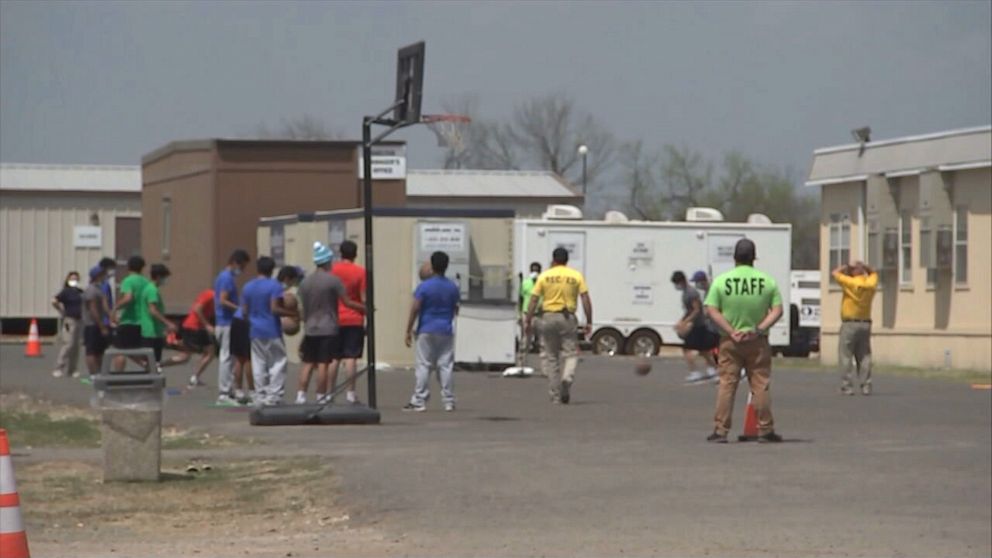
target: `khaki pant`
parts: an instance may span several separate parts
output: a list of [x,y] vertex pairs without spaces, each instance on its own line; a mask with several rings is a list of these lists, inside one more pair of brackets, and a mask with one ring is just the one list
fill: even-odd
[[561,382],[571,384],[574,380],[578,357],[577,319],[573,314],[566,315],[562,313],[544,313],[538,329],[541,339],[543,372],[549,379],[549,392],[552,400],[561,400]]
[[740,377],[741,368],[745,369],[752,395],[752,402],[757,415],[760,435],[774,431],[773,419],[770,407],[770,397],[771,349],[766,337],[762,336],[749,342],[737,343],[729,338],[722,339],[719,348],[719,367],[720,381],[717,397],[714,428],[717,433],[726,435],[731,427],[734,401]]
[[74,374],[77,370],[79,351],[82,340],[83,327],[81,320],[69,317],[65,317],[62,321],[61,329],[59,335],[61,346],[57,359],[56,370],[62,371],[66,376]]
[[852,378],[856,366],[859,379],[863,376],[862,386],[870,385],[872,368],[870,336],[871,336],[871,322],[852,322],[848,321],[842,323],[839,334],[839,366],[842,372],[842,389],[848,390],[852,389]]

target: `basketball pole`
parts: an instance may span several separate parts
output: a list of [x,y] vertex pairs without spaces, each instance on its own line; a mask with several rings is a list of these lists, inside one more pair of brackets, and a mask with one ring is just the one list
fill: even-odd
[[[373,409],[377,409],[377,394],[375,328],[374,250],[373,245],[373,203],[371,150],[373,146],[384,139],[393,132],[409,124],[382,118],[387,114],[406,102],[400,99],[376,116],[363,117],[362,132],[363,180],[363,204],[366,280],[366,322],[367,342],[368,406]],[[386,125],[390,128],[372,139],[372,124]]]

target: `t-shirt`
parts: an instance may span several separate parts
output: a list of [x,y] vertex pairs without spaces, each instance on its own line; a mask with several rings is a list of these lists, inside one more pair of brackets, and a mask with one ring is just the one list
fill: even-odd
[[700,311],[695,317],[693,321],[693,327],[703,324],[704,319],[703,315],[705,310],[702,307],[702,300],[698,291],[688,284],[682,292],[682,302],[684,310],[683,318],[689,315],[693,310],[693,301],[699,301],[700,305]]
[[326,336],[335,335],[339,332],[338,310],[340,297],[345,296],[345,286],[337,276],[320,271],[308,275],[300,285],[298,291],[298,295],[304,319],[304,334],[310,336]]
[[733,269],[722,274],[715,279],[708,292],[705,305],[719,309],[728,322],[735,330],[745,332],[754,330],[766,316],[770,309],[782,304],[781,294],[774,279],[767,274],[748,265],[739,265]]
[[144,289],[151,280],[138,273],[131,273],[121,282],[120,291],[122,297],[131,294],[132,300],[127,304],[121,308],[120,320],[120,324],[125,325],[141,325],[140,316],[142,311],[147,312],[147,308],[140,300]]
[[556,265],[542,273],[537,280],[531,295],[543,297],[542,308],[545,312],[559,312],[566,311],[574,313],[577,309],[579,295],[589,292],[583,276],[579,271],[563,265]]
[[230,308],[221,304],[221,292],[228,292],[228,301],[240,307],[240,303],[237,286],[235,282],[235,276],[229,268],[226,268],[219,273],[214,283],[215,301],[215,320],[217,326],[229,326],[236,310]]
[[65,316],[70,318],[81,319],[82,301],[82,290],[76,287],[71,287],[65,286],[54,298],[63,305]]
[[[107,308],[113,308],[114,300],[114,290],[112,284],[112,280],[108,278],[108,279],[103,282],[101,288],[107,302]],[[109,314],[104,316],[103,321],[105,325],[110,325],[110,319]]]
[[528,311],[533,289],[537,280],[529,276],[522,281],[520,290],[521,302],[521,312],[525,313]]
[[82,298],[82,319],[84,326],[94,326],[98,324],[93,319],[89,308],[91,301],[96,305],[96,309],[101,322],[106,322],[107,318],[107,314],[104,307],[105,294],[101,284],[90,283],[87,288],[83,291]]
[[160,338],[165,336],[165,324],[155,318],[148,309],[149,305],[154,305],[160,314],[164,315],[164,304],[157,284],[152,281],[148,281],[143,291],[139,301],[141,306],[141,311],[139,317],[141,328],[141,334],[143,338]]
[[203,324],[195,311],[196,307],[199,306],[204,317],[209,321],[214,318],[214,292],[211,288],[201,292],[196,298],[189,312],[182,323],[182,327],[191,330],[197,330],[206,329],[207,324]]
[[415,299],[420,302],[420,309],[418,321],[418,333],[426,334],[453,335],[453,322],[460,299],[460,290],[454,282],[442,276],[435,275],[419,284],[414,294]]
[[[366,288],[366,270],[353,262],[345,260],[333,264],[331,273],[339,278],[343,284],[348,298],[355,301],[361,301]],[[364,315],[359,312],[348,307],[339,301],[338,308],[339,322],[340,326],[364,326]]]
[[247,318],[250,324],[250,339],[275,339],[281,337],[281,326],[279,318],[272,312],[271,305],[272,301],[283,297],[283,287],[276,279],[265,277],[258,277],[248,282],[242,291],[243,306],[246,310]]
[[841,314],[842,320],[871,320],[872,302],[877,288],[878,276],[875,272],[868,275],[851,276],[836,272],[833,276],[843,290],[843,296],[841,306]]

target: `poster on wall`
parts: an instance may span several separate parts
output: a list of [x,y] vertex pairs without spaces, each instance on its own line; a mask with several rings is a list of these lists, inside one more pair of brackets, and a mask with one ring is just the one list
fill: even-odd
[[102,229],[98,226],[75,226],[73,232],[73,246],[76,248],[102,248]]
[[[406,146],[388,145],[372,146],[372,180],[397,180],[406,178]],[[358,162],[358,179],[364,179],[364,161],[359,147]]]
[[635,284],[633,287],[633,298],[632,303],[640,305],[653,305],[653,289],[652,285],[640,284]]
[[281,266],[285,265],[285,242],[284,225],[272,225],[270,228],[270,245],[271,255],[277,266]]
[[465,248],[465,224],[461,223],[420,223],[420,251],[427,253],[436,251],[453,252],[463,252]]

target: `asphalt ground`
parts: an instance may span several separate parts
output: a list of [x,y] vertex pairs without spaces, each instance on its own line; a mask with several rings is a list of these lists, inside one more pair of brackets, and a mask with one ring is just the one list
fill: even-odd
[[[379,426],[250,427],[244,410],[211,408],[213,389],[180,390],[190,368],[167,370],[171,394],[167,400],[164,422],[265,441],[244,451],[253,453],[325,455],[342,478],[343,499],[357,522],[375,526],[401,541],[404,555],[423,556],[990,556],[992,547],[992,392],[975,390],[962,383],[877,375],[873,396],[838,396],[838,377],[820,372],[775,368],[772,379],[772,402],[777,431],[787,439],[781,444],[733,443],[714,446],[703,441],[712,429],[714,386],[684,386],[681,361],[657,358],[648,377],[635,376],[632,359],[584,358],[569,406],[551,406],[543,378],[508,379],[489,372],[456,373],[457,413],[442,413],[437,392],[424,413],[401,413],[413,384],[412,372],[399,370],[379,373],[379,404],[383,420]],[[50,377],[55,350],[46,345],[44,359],[26,359],[17,345],[0,347],[0,390],[22,391],[58,402],[85,405],[93,390],[75,381]],[[734,433],[740,430],[746,392],[738,393]],[[287,400],[295,393],[296,367],[292,367]],[[205,377],[215,386],[215,367]]]

